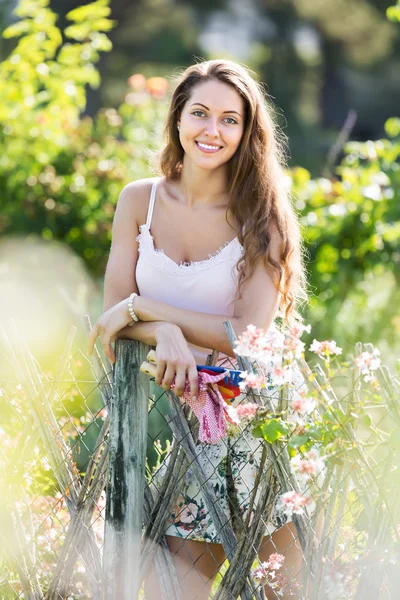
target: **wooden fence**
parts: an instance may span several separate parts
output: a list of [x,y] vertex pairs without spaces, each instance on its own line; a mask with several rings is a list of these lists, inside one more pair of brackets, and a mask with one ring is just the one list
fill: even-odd
[[[288,491],[302,492],[291,462],[290,444],[259,439],[262,448],[259,469],[250,498],[254,519],[239,510],[229,518],[205,472],[198,441],[198,423],[188,405],[183,405],[172,392],[165,393],[170,413],[163,415],[174,438],[156,468],[164,461],[164,476],[154,485],[156,469],[145,463],[149,437],[148,414],[157,407],[149,398],[149,377],[139,370],[151,348],[137,342],[122,340],[116,342],[117,361],[112,372],[95,352],[93,366],[95,379],[78,378],[71,365],[75,360],[85,374],[90,366],[82,352],[72,353],[74,333],[69,337],[53,378],[44,373],[23,343],[16,345],[3,331],[2,346],[16,378],[12,384],[10,377],[1,384],[1,483],[4,500],[0,511],[2,544],[0,580],[0,598],[87,598],[129,600],[144,599],[143,582],[151,567],[155,567],[163,600],[183,599],[178,576],[164,537],[165,525],[189,468],[201,491],[227,556],[214,586],[213,597],[217,600],[234,598],[264,600],[265,590],[256,575],[259,547],[278,498]],[[383,366],[377,370],[381,390],[363,393],[357,368],[350,369],[340,397],[326,371],[317,365],[312,372],[303,359],[297,361],[307,384],[323,399],[317,413],[318,422],[327,424],[326,432],[334,436],[313,511],[292,516],[303,558],[300,598],[310,600],[368,600],[396,598],[399,582],[400,486],[397,463],[400,456],[400,381]],[[73,412],[60,413],[59,404],[74,389],[79,390],[71,395],[75,407],[80,397],[87,415],[84,427],[74,439],[66,426],[77,426]],[[246,397],[274,415],[277,407],[267,390],[248,389]],[[259,365],[237,355],[240,371],[261,372]],[[91,402],[94,392],[109,409],[99,422],[100,406],[95,413]],[[234,333],[228,321],[224,326],[233,345]],[[316,535],[317,521],[322,512],[324,516],[322,530]],[[231,485],[232,506],[240,504]],[[105,520],[101,505],[106,484]],[[43,460],[47,465],[38,475],[37,464]],[[356,355],[370,346],[358,344]],[[77,467],[82,447],[87,452]],[[48,472],[48,484],[44,479],[43,472]]]

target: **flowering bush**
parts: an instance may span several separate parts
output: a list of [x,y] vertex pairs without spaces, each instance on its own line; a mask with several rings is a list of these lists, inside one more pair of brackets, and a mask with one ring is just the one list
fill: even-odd
[[[361,490],[365,473],[363,463],[368,464],[369,471],[368,481],[374,481],[376,492],[376,506],[380,506],[383,488],[392,500],[386,498],[387,506],[395,506],[395,498],[399,491],[400,480],[388,481],[382,474],[382,463],[387,473],[390,465],[395,469],[399,448],[400,417],[396,407],[393,414],[387,402],[387,391],[390,379],[382,368],[379,350],[368,343],[363,351],[361,343],[357,345],[355,355],[341,358],[342,350],[334,341],[314,339],[308,350],[314,354],[317,362],[311,366],[304,361],[306,346],[300,339],[304,331],[311,332],[310,325],[297,324],[283,333],[273,329],[266,331],[251,325],[237,338],[235,352],[255,366],[255,372],[243,369],[240,387],[243,393],[257,391],[265,400],[259,405],[252,403],[250,411],[245,403],[242,412],[253,428],[253,435],[281,448],[286,447],[290,458],[290,465],[299,489],[282,489],[275,508],[290,517],[294,515],[316,516],[326,501],[327,488],[334,499],[335,485],[342,485],[340,477],[336,483],[331,476],[333,472],[348,474],[346,491],[337,491],[341,512],[351,498],[350,506],[358,506],[361,515],[366,511],[365,496]],[[360,560],[361,555],[367,561],[370,552],[367,547],[368,536],[372,535],[369,522],[357,524],[359,540],[358,549],[343,560],[343,550],[325,557],[320,549],[324,584],[331,598],[354,597],[345,595],[346,582],[351,579],[351,589],[367,586]],[[371,410],[384,408],[385,438],[381,438],[382,433]],[[394,535],[395,525],[400,516],[398,511],[389,519],[388,538]],[[337,581],[337,596],[330,592]],[[386,446],[382,439],[391,440]],[[350,384],[345,386],[346,378]]]

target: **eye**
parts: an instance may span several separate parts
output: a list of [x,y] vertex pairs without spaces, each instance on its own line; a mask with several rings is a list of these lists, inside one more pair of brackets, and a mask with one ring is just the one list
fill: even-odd
[[[200,113],[202,115],[206,114],[203,112],[205,111],[199,110],[201,109],[197,109],[190,113],[197,116],[196,113]],[[237,124],[237,121],[232,117],[228,117],[225,119],[229,119],[232,121],[228,124]]]

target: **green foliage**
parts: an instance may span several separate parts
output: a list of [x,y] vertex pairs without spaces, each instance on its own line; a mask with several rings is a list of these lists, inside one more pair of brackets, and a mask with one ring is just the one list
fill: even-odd
[[270,443],[274,442],[278,440],[289,433],[290,429],[286,423],[280,419],[274,419],[266,419],[260,426],[255,428],[252,433],[255,438],[262,438],[266,441]]
[[17,46],[9,57],[0,64],[0,93],[2,100],[0,111],[0,121],[8,148],[8,158],[4,167],[13,167],[20,164],[21,154],[31,161],[36,157],[41,164],[49,164],[63,147],[67,146],[71,128],[77,125],[86,101],[85,86],[98,87],[100,78],[93,64],[99,60],[99,51],[109,51],[112,45],[103,32],[110,30],[114,24],[108,17],[110,10],[106,0],[99,0],[69,13],[66,17],[74,23],[64,31],[65,36],[73,41],[62,44],[62,35],[56,24],[56,16],[49,7],[49,0],[37,2],[22,0],[14,12],[22,19],[2,32],[5,38],[20,37]]
[[394,6],[388,7],[387,11],[386,12],[388,19],[392,21],[396,21],[400,22],[400,0],[397,0],[397,4]]
[[[167,83],[162,77],[147,81],[139,73],[118,109],[102,109],[94,119],[81,116],[86,101],[85,88],[99,86],[99,75],[95,65],[101,51],[108,51],[112,46],[106,34],[113,25],[107,0],[99,0],[71,11],[68,15],[71,25],[63,32],[68,40],[65,44],[47,0],[33,2],[23,0],[15,11],[21,20],[6,29],[3,35],[20,39],[9,57],[0,64],[0,140],[3,150],[0,160],[0,233],[36,234],[47,240],[58,240],[67,244],[84,260],[93,274],[100,277],[104,274],[111,237],[111,225],[119,192],[127,182],[152,175],[150,152],[158,148],[161,142],[161,126],[167,111],[166,93]],[[359,339],[367,337],[373,344],[384,338],[390,344],[394,343],[400,331],[400,319],[397,309],[400,303],[399,202],[400,174],[399,163],[400,141],[400,118],[394,117],[387,120],[385,127],[388,138],[364,143],[350,142],[346,145],[344,158],[332,177],[312,179],[307,169],[298,166],[289,172],[296,207],[298,211],[309,256],[307,263],[311,295],[305,316],[318,339],[334,339],[347,351]]]
[[61,33],[55,24],[56,17],[49,7],[48,0],[37,3],[23,0],[15,11],[21,20],[4,31],[7,37],[21,36],[14,51],[0,66],[0,140],[3,150],[0,160],[0,232],[37,234],[47,240],[59,240],[65,242],[86,261],[92,273],[101,276],[104,272],[111,235],[111,225],[116,201],[120,190],[129,180],[149,175],[148,152],[159,133],[157,127],[165,106],[150,90],[130,94],[119,110],[101,110],[95,120],[80,116],[86,102],[85,85],[98,86],[100,77],[94,65],[101,51],[111,50],[111,44],[105,33],[114,25],[108,18],[110,11],[107,0],[100,0],[72,11],[66,16],[73,24],[63,32],[70,40],[63,45]]
[[[400,238],[400,212],[399,203],[400,181],[399,157],[400,153],[399,120],[392,118],[387,121],[386,128],[389,138],[362,143],[350,141],[345,148],[345,156],[331,179],[321,178],[312,180],[309,173],[301,167],[293,169],[292,176],[295,205],[299,212],[309,255],[309,280],[311,287],[311,294],[308,318],[318,339],[334,338],[342,346],[348,348],[367,333],[361,329],[368,327],[368,339],[375,341],[384,337],[393,344],[398,334],[397,309],[399,304],[400,260],[399,246]],[[372,297],[378,292],[387,294],[382,303],[372,314],[370,309]],[[388,282],[385,290],[373,289],[366,284],[380,277]],[[346,315],[342,313],[346,303],[352,306],[350,314],[353,321],[346,326]],[[353,319],[357,311],[360,318]]]

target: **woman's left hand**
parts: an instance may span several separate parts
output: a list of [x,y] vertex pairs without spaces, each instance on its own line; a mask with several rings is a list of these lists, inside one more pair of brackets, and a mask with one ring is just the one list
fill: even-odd
[[100,316],[95,325],[91,330],[88,337],[88,356],[92,354],[97,337],[99,337],[105,353],[113,364],[115,361],[115,353],[110,343],[116,339],[116,333],[128,325],[132,320],[128,308],[128,302],[129,298],[126,298],[108,310]]

